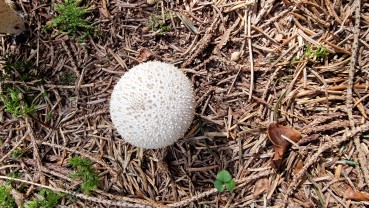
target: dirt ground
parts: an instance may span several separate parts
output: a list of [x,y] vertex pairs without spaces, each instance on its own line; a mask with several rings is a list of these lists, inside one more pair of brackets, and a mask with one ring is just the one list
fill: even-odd
[[[199,0],[163,0],[151,5],[142,0],[95,0],[83,2],[91,11],[86,15],[97,28],[97,34],[82,41],[78,37],[43,28],[58,14],[50,1],[36,0],[15,1],[18,11],[24,15],[30,34],[17,37],[11,36],[1,37],[1,69],[4,74],[4,65],[10,61],[26,61],[32,64],[22,72],[12,72],[12,77],[1,81],[1,85],[10,84],[17,89],[28,89],[21,94],[37,106],[34,115],[16,117],[5,111],[4,103],[0,102],[0,178],[3,184],[12,179],[12,195],[19,206],[35,196],[42,187],[70,195],[60,200],[61,207],[310,207],[365,207],[369,205],[369,165],[368,161],[369,149],[369,5],[366,1],[322,0],[299,1],[253,0],[240,1],[232,0],[203,1]],[[115,83],[131,67],[149,60],[157,60],[173,64],[185,72],[194,84],[196,103],[196,117],[185,137],[168,148],[156,150],[143,150],[125,143],[112,125],[109,114],[109,99]],[[80,183],[71,177],[73,170],[68,161],[74,154],[93,160],[93,167],[99,175],[99,186],[88,195],[78,190]],[[274,152],[279,146],[270,140],[267,133],[268,125],[274,122],[296,129],[302,136],[301,140],[292,143],[281,157],[281,166],[277,169],[272,165],[275,160]],[[213,186],[218,171],[227,169],[236,181],[235,190],[219,193]],[[24,73],[31,74],[27,79],[19,79]],[[18,149],[22,154],[17,157],[12,156]]]

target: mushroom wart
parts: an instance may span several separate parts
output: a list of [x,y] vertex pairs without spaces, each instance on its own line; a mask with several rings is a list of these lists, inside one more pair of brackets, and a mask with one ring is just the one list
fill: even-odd
[[184,135],[192,122],[194,115],[194,95],[191,81],[186,76],[186,75],[173,65],[156,61],[139,64],[124,74],[115,86],[111,96],[110,107],[110,113],[112,121],[117,130],[125,141],[135,146],[150,149],[161,148],[172,144]]

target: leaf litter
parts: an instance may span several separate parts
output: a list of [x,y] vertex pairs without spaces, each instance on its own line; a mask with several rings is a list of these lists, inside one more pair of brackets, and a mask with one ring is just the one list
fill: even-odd
[[[78,207],[86,206],[93,207],[254,207],[273,206],[306,207],[320,206],[333,207],[366,207],[369,203],[361,193],[368,193],[368,143],[369,87],[367,30],[369,5],[363,1],[308,1],[238,1],[228,0],[210,1],[161,1],[151,7],[143,1],[89,1],[87,6],[92,9],[91,21],[98,26],[99,36],[88,38],[82,43],[64,34],[43,30],[42,26],[53,19],[52,3],[37,1],[16,1],[17,8],[27,15],[25,20],[32,32],[27,38],[27,44],[15,43],[11,37],[2,37],[0,47],[0,76],[4,77],[3,65],[7,60],[7,54],[14,54],[17,60],[25,60],[33,62],[38,73],[46,76],[26,81],[1,79],[1,88],[9,84],[27,91],[21,92],[32,103],[38,104],[34,118],[48,125],[43,125],[29,117],[14,118],[3,110],[4,106],[0,102],[0,179],[4,182],[12,180],[12,186],[26,201],[31,199],[43,188],[75,196],[75,200],[62,200],[63,206]],[[108,103],[113,86],[122,74],[145,58],[172,63],[181,68],[194,83],[197,116],[185,138],[164,150],[142,150],[126,144],[112,127],[108,112]],[[68,172],[72,170],[67,161],[74,154],[93,160],[93,168],[99,173],[99,186],[88,195],[69,192],[76,186]],[[224,168],[233,174],[236,186],[233,191],[218,194],[213,184],[217,173]],[[164,18],[166,29],[151,31],[146,28],[152,15]],[[298,142],[280,132],[280,123],[301,133],[301,138]],[[59,77],[67,72],[75,73],[75,82],[61,84]],[[21,148],[24,154],[15,160],[8,155]],[[273,123],[272,134],[278,136],[270,141],[266,130]],[[269,166],[275,161],[281,164],[277,172]],[[303,56],[309,46],[311,50],[309,57]],[[348,183],[355,192],[343,187]],[[142,48],[148,49],[154,56],[147,54]],[[355,163],[342,163],[342,158]],[[231,55],[238,51],[237,59]],[[13,178],[16,171],[19,178]]]

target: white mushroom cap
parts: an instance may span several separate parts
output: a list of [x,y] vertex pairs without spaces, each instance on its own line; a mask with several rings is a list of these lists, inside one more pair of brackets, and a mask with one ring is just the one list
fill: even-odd
[[150,149],[162,148],[172,144],[182,137],[190,126],[194,117],[194,98],[192,84],[185,74],[173,65],[156,61],[151,61],[135,66],[123,75],[114,88],[111,96],[110,107],[110,113],[112,121],[117,130],[126,141],[135,146]]

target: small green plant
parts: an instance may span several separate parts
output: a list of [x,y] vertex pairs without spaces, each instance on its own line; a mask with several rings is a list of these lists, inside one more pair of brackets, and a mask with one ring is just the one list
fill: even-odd
[[43,189],[38,193],[38,197],[37,199],[35,198],[32,200],[26,203],[25,208],[53,208],[59,205],[59,200],[64,196],[61,194],[59,194],[52,191],[48,189]]
[[12,208],[16,207],[16,204],[14,199],[11,195],[11,187],[7,186],[0,185],[0,208]]
[[229,191],[231,192],[234,188],[235,186],[235,182],[230,174],[227,170],[222,170],[217,174],[216,179],[214,183],[215,188],[220,192],[223,192],[225,188]]
[[166,23],[170,20],[170,14],[167,12],[162,13],[164,14],[157,15],[153,14],[149,16],[148,20],[147,25],[152,31],[156,31],[159,30],[159,34],[163,34],[163,33],[171,30],[172,29],[170,25]]
[[17,89],[7,88],[5,93],[0,93],[0,99],[3,103],[5,107],[5,112],[9,112],[10,113],[15,117],[24,116],[33,114],[36,110],[36,106],[33,104],[29,105],[23,98],[23,96],[21,92]]
[[81,185],[81,189],[82,189],[84,193],[88,194],[93,190],[97,189],[98,181],[98,175],[92,167],[92,161],[86,158],[81,157],[77,156],[73,156],[69,161],[69,162],[75,170],[75,172],[72,176],[73,179],[80,179],[83,181]]
[[68,85],[74,85],[75,80],[76,82],[77,77],[75,73],[71,71],[65,71],[61,73],[59,77],[59,81],[61,84]]
[[11,154],[11,157],[16,159],[17,158],[21,157],[24,153],[24,150],[22,149],[18,149],[14,150]]
[[[42,71],[37,69],[31,61],[18,59],[10,55],[5,55],[5,61],[3,65],[3,70],[0,70],[0,82],[2,83],[0,87],[0,105],[5,107],[4,111],[9,113],[16,118],[20,116],[32,116],[36,111],[37,105],[34,99],[38,97],[34,94],[38,92],[33,90],[30,88],[43,83],[45,75]],[[19,82],[24,84],[16,84]]]
[[304,57],[308,58],[312,58],[313,53],[314,53],[312,48],[311,45],[305,45],[304,56]]
[[51,23],[46,26],[46,29],[57,28],[60,32],[64,32],[69,35],[76,35],[80,30],[82,33],[81,40],[85,39],[89,36],[93,35],[96,29],[92,24],[90,20],[85,17],[90,12],[86,6],[81,6],[81,0],[65,0],[64,4],[54,4],[55,10],[60,14],[54,18]]
[[303,56],[301,57],[294,56],[290,61],[291,64],[295,64],[300,62],[303,61],[320,61],[327,57],[329,53],[328,52],[326,47],[321,45],[317,47],[315,49],[309,45],[305,45],[304,50]]
[[304,53],[304,57],[310,59],[319,59],[324,58],[328,56],[328,53],[327,48],[321,45],[319,46],[315,49],[313,49],[310,45],[306,45],[305,48]]
[[328,56],[328,53],[327,48],[323,46],[319,46],[316,50],[314,54],[314,57],[317,59],[324,58]]
[[33,64],[30,61],[12,60],[14,58],[10,57],[5,62],[3,66],[4,72],[4,73],[0,75],[0,81],[10,79],[10,80],[23,81],[25,82],[30,81],[35,77],[35,71],[32,71]]
[[161,33],[166,32],[171,30],[171,29],[170,25],[168,25],[164,23],[160,23],[159,26],[160,31]]

